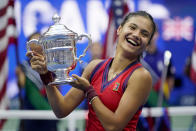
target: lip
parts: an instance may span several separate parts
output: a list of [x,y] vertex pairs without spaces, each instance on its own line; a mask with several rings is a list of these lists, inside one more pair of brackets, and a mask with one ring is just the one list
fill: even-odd
[[134,39],[126,36],[125,38],[127,42],[128,43],[133,46],[135,46],[135,47],[140,45],[137,40]]

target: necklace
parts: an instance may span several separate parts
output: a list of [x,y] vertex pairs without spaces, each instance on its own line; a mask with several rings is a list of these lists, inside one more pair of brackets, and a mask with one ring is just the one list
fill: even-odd
[[115,74],[111,73],[110,72],[109,78],[108,76],[109,80],[110,80],[116,77],[119,73],[113,73]]
[[112,79],[118,75],[118,73],[115,73],[112,78]]

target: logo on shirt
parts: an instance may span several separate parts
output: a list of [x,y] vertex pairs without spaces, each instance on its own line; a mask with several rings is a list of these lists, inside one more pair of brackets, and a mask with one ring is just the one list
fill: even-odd
[[114,87],[113,90],[114,91],[118,91],[120,84],[121,83],[116,82]]

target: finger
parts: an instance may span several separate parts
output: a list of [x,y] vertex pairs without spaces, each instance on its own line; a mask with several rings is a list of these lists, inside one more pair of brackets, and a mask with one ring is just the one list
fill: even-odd
[[38,71],[36,72],[40,72],[40,71],[43,67],[39,65],[37,65],[31,64],[32,69]]
[[43,56],[33,56],[30,61],[32,63],[35,61],[42,61],[40,62],[45,63],[45,60]]
[[45,63],[38,60],[36,61],[31,62],[31,65],[38,65],[42,67],[43,68],[46,66]]
[[76,80],[80,81],[81,79],[78,75],[74,74],[72,74],[72,78],[73,76]]
[[45,61],[43,57],[40,57],[34,56],[30,59],[30,63],[33,65],[37,65],[35,64],[41,65],[45,65]]
[[72,87],[77,88],[77,84],[73,83],[75,82],[71,82],[69,83]]
[[33,53],[35,56],[39,56],[42,57],[40,56],[44,57],[44,56],[43,52],[41,55],[39,52],[33,51]]
[[77,78],[73,77],[73,81],[70,83],[77,85],[79,84],[79,80]]
[[78,82],[79,81],[75,80],[69,83],[72,87],[77,88],[78,88]]
[[33,52],[32,51],[28,51],[26,54],[27,57],[31,59],[33,55]]

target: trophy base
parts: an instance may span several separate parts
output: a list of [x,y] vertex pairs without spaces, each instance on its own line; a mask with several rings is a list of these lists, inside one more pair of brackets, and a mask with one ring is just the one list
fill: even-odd
[[61,78],[61,80],[57,79],[56,79],[52,82],[48,84],[50,85],[63,85],[68,84],[74,81],[75,80],[71,77],[67,78],[62,80]]

